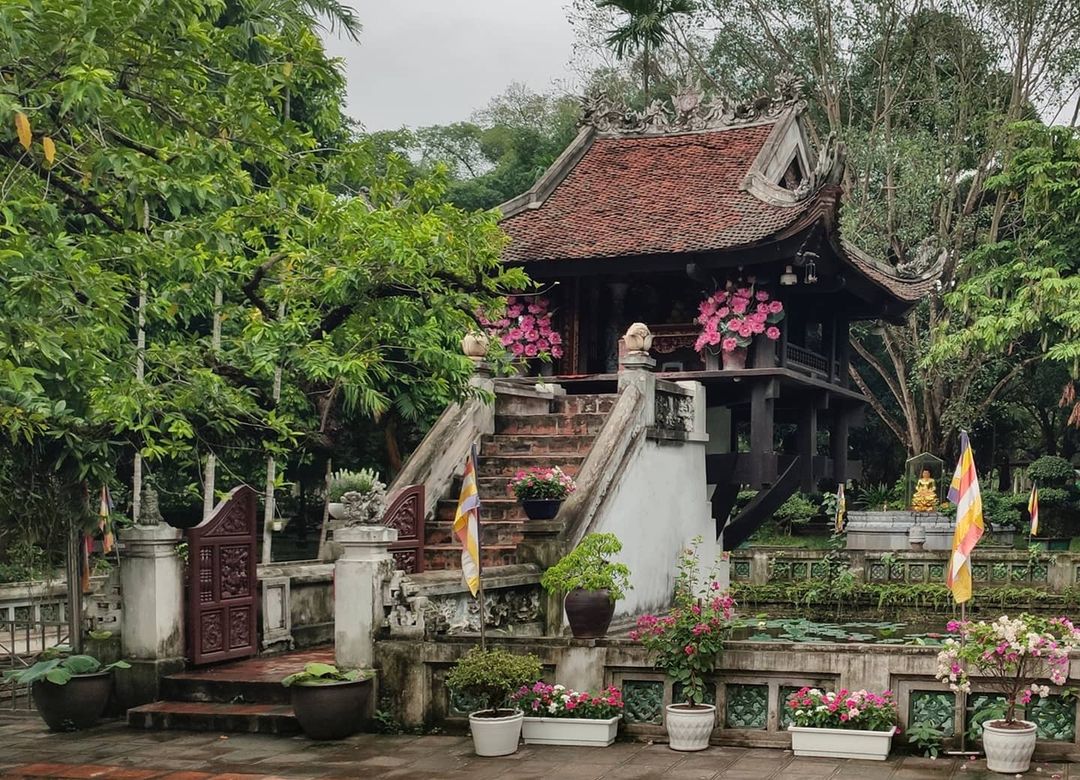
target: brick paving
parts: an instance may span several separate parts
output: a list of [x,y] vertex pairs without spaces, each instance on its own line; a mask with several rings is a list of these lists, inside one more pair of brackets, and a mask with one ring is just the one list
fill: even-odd
[[[1005,776],[986,772],[983,762],[895,756],[885,763],[848,760],[794,758],[789,751],[715,746],[701,753],[679,754],[659,744],[621,742],[607,748],[524,746],[514,755],[501,758],[474,757],[469,738],[456,736],[390,736],[363,734],[338,742],[320,743],[297,737],[179,732],[150,732],[130,729],[117,721],[80,734],[52,734],[34,717],[0,717],[0,778],[112,778],[116,780],[255,780],[325,778],[404,779],[457,778],[464,780],[531,780],[550,777],[571,780],[826,780],[920,780],[1001,778]],[[1026,778],[1080,779],[1080,765],[1037,762]]]

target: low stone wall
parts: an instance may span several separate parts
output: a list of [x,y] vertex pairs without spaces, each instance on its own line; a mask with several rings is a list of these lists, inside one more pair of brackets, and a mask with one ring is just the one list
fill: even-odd
[[[732,552],[730,558],[731,582],[761,585],[769,583],[826,580],[830,575],[830,565],[841,565],[854,574],[858,583],[944,583],[950,551],[898,552],[841,550],[835,551],[780,548],[748,548]],[[1032,556],[1028,552],[1001,548],[979,547],[972,558],[972,577],[975,587],[1004,586],[1029,588],[1061,593],[1080,584],[1080,554],[1061,552],[1038,553]]]
[[334,638],[333,564],[309,561],[270,564],[257,566],[259,580],[289,578],[289,612],[291,620],[291,633],[295,647],[301,648],[332,643]]
[[[955,736],[989,700],[977,683],[966,712],[955,694],[934,679],[937,649],[930,647],[838,644],[807,644],[739,641],[729,644],[710,686],[710,700],[718,706],[717,726],[712,738],[715,744],[788,747],[786,696],[805,685],[834,689],[892,690],[897,694],[902,728],[915,721],[929,721]],[[544,665],[544,679],[578,689],[595,689],[610,685],[621,686],[626,703],[624,732],[643,738],[664,739],[663,708],[678,693],[671,680],[654,670],[641,646],[628,640],[579,640],[546,637],[531,639],[500,638],[498,644],[514,651],[536,653]],[[406,724],[465,728],[472,703],[449,695],[444,679],[452,664],[478,642],[474,639],[442,637],[427,641],[381,641],[375,646],[382,701]],[[1040,725],[1039,756],[1073,756],[1078,732],[1076,697],[1064,696],[1061,688],[1052,688],[1052,695],[1039,703],[1027,714]],[[1069,683],[1074,686],[1080,678],[1079,656],[1073,660]]]

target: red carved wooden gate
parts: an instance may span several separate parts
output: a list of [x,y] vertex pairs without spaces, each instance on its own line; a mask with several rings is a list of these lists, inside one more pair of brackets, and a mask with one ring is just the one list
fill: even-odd
[[189,658],[196,665],[253,656],[257,651],[257,618],[256,525],[257,493],[247,485],[233,490],[202,523],[187,531],[189,571],[187,594],[187,630]]
[[425,489],[423,484],[406,486],[396,496],[383,517],[382,524],[398,530],[398,540],[388,548],[395,559],[395,567],[409,573],[421,573],[424,569],[424,537]]

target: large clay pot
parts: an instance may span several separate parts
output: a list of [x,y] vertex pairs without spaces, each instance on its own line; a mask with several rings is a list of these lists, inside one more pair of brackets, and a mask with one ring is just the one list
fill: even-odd
[[723,370],[740,370],[745,369],[747,357],[747,348],[743,347],[739,347],[732,351],[722,351],[721,354]]
[[668,734],[670,749],[685,752],[698,751],[707,749],[712,731],[715,727],[716,709],[714,705],[696,705],[692,707],[686,704],[672,704],[665,707],[665,723]]
[[365,715],[373,681],[368,680],[314,684],[297,683],[291,686],[293,710],[303,732],[312,740],[334,740],[346,738],[359,730]]
[[107,704],[111,690],[112,682],[111,672],[100,672],[95,674],[75,675],[64,685],[58,685],[44,679],[31,684],[31,693],[36,709],[52,731],[70,731],[90,728],[98,722]]
[[1005,726],[1005,721],[991,721],[983,724],[982,742],[987,758],[987,769],[994,772],[1010,774],[1018,774],[1028,771],[1036,742],[1037,730],[1036,724],[1026,721],[1017,721],[1014,728]]
[[606,634],[614,612],[615,603],[607,589],[593,591],[581,589],[574,589],[567,594],[564,601],[564,606],[572,634],[576,638],[600,638]]
[[560,499],[551,500],[535,499],[523,499],[520,502],[527,516],[531,520],[548,520],[556,517],[562,502]]
[[475,753],[479,756],[491,757],[509,755],[517,751],[523,724],[523,713],[519,711],[498,710],[489,712],[474,712],[469,715],[470,729],[474,745]]

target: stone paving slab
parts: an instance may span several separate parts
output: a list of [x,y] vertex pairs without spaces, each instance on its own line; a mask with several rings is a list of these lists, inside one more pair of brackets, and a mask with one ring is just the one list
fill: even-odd
[[[470,738],[454,736],[390,736],[361,734],[339,742],[314,742],[302,736],[248,735],[178,732],[142,732],[116,722],[75,734],[52,734],[37,719],[0,717],[0,778],[28,780],[32,778],[142,780],[325,780],[344,778],[422,780],[529,780],[545,778],[564,780],[921,780],[979,780],[1009,777],[985,771],[985,762],[946,758],[935,760],[897,754],[885,762],[799,758],[784,750],[716,747],[694,754],[679,754],[660,744],[621,742],[607,748],[524,746],[513,756],[485,759],[473,755]],[[1051,780],[1080,779],[1080,765],[1036,762],[1024,777]]]

